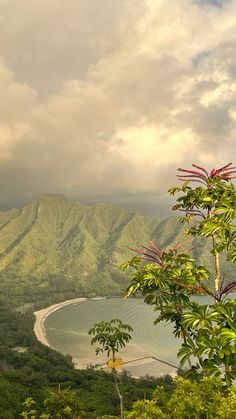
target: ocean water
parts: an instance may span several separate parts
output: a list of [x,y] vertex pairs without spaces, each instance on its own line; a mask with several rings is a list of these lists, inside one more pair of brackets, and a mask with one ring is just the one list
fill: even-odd
[[[172,325],[167,325],[163,322],[155,326],[153,325],[156,315],[152,307],[148,306],[139,298],[133,298],[125,300],[121,298],[109,298],[111,299],[93,300],[89,300],[65,306],[50,314],[44,321],[44,326],[47,339],[50,345],[63,354],[69,354],[78,361],[81,367],[86,367],[87,365],[106,364],[107,358],[102,353],[96,356],[95,351],[96,346],[91,346],[91,338],[87,333],[93,324],[103,320],[107,321],[113,318],[118,318],[132,326],[134,330],[132,333],[132,339],[125,349],[120,351],[120,355],[126,364],[122,367],[135,376],[143,376],[147,375],[159,376],[167,373],[174,374],[177,370],[173,367],[178,365],[177,352],[181,345],[182,341],[174,337],[172,333]],[[170,366],[156,360],[151,357],[155,357],[175,366]],[[209,301],[204,297],[197,297],[206,303]],[[143,360],[133,361],[137,358],[149,357]]]
[[[90,344],[91,338],[87,333],[93,324],[103,320],[110,320],[113,318],[119,318],[125,323],[130,324],[133,328],[132,339],[125,349],[120,351],[120,355],[125,362],[134,360],[138,358],[154,356],[162,360],[172,364],[178,366],[178,361],[176,355],[177,351],[180,346],[180,341],[172,336],[172,327],[169,325],[161,324],[156,326],[152,325],[156,317],[152,308],[143,303],[142,299],[136,299],[134,298],[125,300],[121,298],[110,298],[112,299],[94,300],[89,300],[65,306],[50,314],[44,321],[44,326],[47,339],[50,345],[64,354],[68,354],[77,359],[83,367],[90,364],[102,364],[106,362],[107,358],[103,354],[95,356],[95,347]],[[130,372],[134,375],[139,376],[147,374],[157,376],[168,373],[173,373],[175,368],[154,360],[150,357],[145,360],[138,361],[125,364],[123,368]]]

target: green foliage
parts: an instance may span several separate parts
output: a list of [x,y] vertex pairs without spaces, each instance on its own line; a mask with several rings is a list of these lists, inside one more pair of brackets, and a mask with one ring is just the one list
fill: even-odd
[[[39,199],[31,202],[20,210],[5,212],[0,213],[0,254],[0,289],[5,296],[18,303],[35,301],[35,294],[37,288],[37,303],[48,305],[53,301],[72,298],[78,295],[87,295],[93,293],[100,295],[118,295],[127,284],[125,277],[117,270],[117,265],[121,260],[120,251],[124,255],[130,253],[125,249],[125,245],[129,240],[137,242],[136,232],[139,227],[144,229],[143,237],[150,238],[153,221],[142,216],[108,204],[98,204],[91,206],[85,206],[72,202],[61,196],[44,196]],[[14,280],[14,287],[10,286]]]
[[232,419],[236,418],[236,387],[224,388],[222,382],[219,378],[207,377],[195,382],[178,376],[175,381],[176,386],[171,395],[167,394],[162,387],[157,387],[153,394],[153,399],[150,401],[143,401],[135,402],[131,411],[125,412],[124,419],[150,419],[154,418],[167,419],[206,419]]
[[[213,169],[209,175],[203,167],[192,165],[199,170],[178,169],[184,174],[178,175],[179,179],[184,181],[183,186],[172,188],[169,192],[173,195],[177,192],[182,194],[177,199],[177,203],[173,209],[182,211],[186,215],[179,221],[188,223],[187,234],[193,237],[203,238],[207,241],[209,252],[213,257],[213,267],[209,270],[204,266],[199,264],[186,252],[182,251],[184,245],[177,245],[165,250],[158,248],[152,243],[148,247],[142,246],[142,250],[134,249],[139,255],[121,267],[123,271],[128,271],[131,277],[131,281],[126,293],[127,297],[141,291],[147,304],[153,305],[158,315],[156,322],[164,321],[173,323],[175,336],[183,338],[183,344],[178,354],[181,358],[181,366],[188,362],[189,368],[188,375],[196,377],[197,373],[220,376],[229,386],[236,378],[236,301],[225,299],[236,287],[236,281],[227,284],[221,265],[221,259],[224,254],[231,263],[236,261],[236,193],[234,185],[228,182],[236,172],[230,164],[218,169]],[[212,304],[202,306],[190,297],[194,294],[204,294],[214,299]],[[188,184],[192,181],[200,182],[201,186],[192,187]],[[191,364],[197,360],[196,365]]]
[[119,349],[125,347],[126,343],[128,343],[132,336],[127,332],[131,332],[133,330],[131,326],[123,323],[120,319],[113,319],[108,322],[103,321],[99,323],[93,325],[93,326],[88,333],[93,336],[90,344],[98,343],[99,345],[96,350],[96,355],[100,352],[106,352],[107,356],[112,355],[112,359],[108,361],[108,365],[111,366],[113,373],[116,390],[120,401],[120,419],[123,419],[123,396],[120,391],[117,374],[116,368],[122,364],[123,360],[116,358],[116,355],[119,351]]
[[37,411],[35,408],[35,401],[30,397],[28,397],[23,404],[23,405],[25,409],[20,415],[21,416],[25,419],[36,419]]
[[51,417],[57,419],[69,419],[78,418],[84,416],[77,398],[76,394],[68,389],[60,389],[60,387],[57,391],[51,392],[47,399],[44,402],[45,409],[45,413],[49,415],[48,417]]
[[[236,317],[236,300],[229,300],[210,305],[197,306],[190,311],[183,314],[182,324],[186,329],[191,337],[182,346],[178,354],[181,358],[181,365],[191,356],[198,357],[198,362],[197,368],[209,374],[224,377],[228,385],[235,380],[236,374],[236,325],[235,321]],[[189,372],[189,375],[195,375],[194,369]]]
[[118,419],[118,416],[110,415],[102,415],[104,416],[97,418],[100,419]]
[[[38,342],[33,332],[34,317],[33,313],[21,313],[9,304],[0,300],[0,313],[1,318],[0,329],[0,417],[4,419],[18,419],[25,408],[22,407],[24,401],[30,396],[34,401],[40,414],[45,410],[43,404],[50,391],[55,391],[60,383],[62,391],[69,387],[76,393],[81,405],[81,409],[86,412],[87,419],[94,419],[107,413],[115,415],[119,403],[114,393],[113,375],[103,371],[96,371],[92,368],[85,370],[74,370],[70,357],[66,357]],[[145,392],[149,398],[156,385],[160,383],[169,388],[172,382],[170,377],[160,378],[134,379],[123,372],[119,377],[119,384],[124,397],[124,408],[130,407],[133,400],[141,398]]]
[[44,401],[44,412],[40,413],[38,409],[35,402],[31,397],[26,399],[23,405],[25,409],[20,415],[25,419],[78,419],[84,417],[84,414],[81,410],[76,394],[68,389],[61,390],[60,387],[57,391],[51,392],[48,397]]
[[[193,237],[192,251],[187,253],[174,244],[180,239],[183,229],[173,217],[159,222],[107,205],[84,206],[74,204],[62,197],[43,197],[26,206],[22,210],[0,213],[0,268],[1,274],[0,289],[4,299],[13,304],[13,309],[0,300],[0,396],[1,414],[4,419],[16,419],[24,409],[26,417],[40,416],[45,419],[53,415],[56,409],[66,417],[73,417],[75,405],[63,404],[63,397],[59,397],[55,389],[61,384],[61,396],[69,386],[74,393],[73,400],[80,401],[79,408],[85,411],[87,419],[115,415],[119,407],[119,401],[114,393],[111,374],[91,369],[75,372],[71,360],[37,342],[33,332],[33,310],[65,299],[88,294],[117,294],[126,284],[125,274],[116,271],[117,262],[129,254],[126,246],[159,239],[160,246],[169,250],[153,251],[145,250],[147,259],[135,258],[123,268],[132,272],[132,281],[128,293],[142,292],[147,303],[157,310],[157,321],[173,322],[176,335],[184,340],[180,353],[183,362],[197,362],[186,373],[197,381],[179,378],[174,389],[171,378],[155,379],[149,378],[136,380],[123,373],[118,377],[120,392],[123,396],[125,409],[130,409],[132,402],[144,397],[148,399],[137,403],[132,411],[126,413],[133,418],[150,418],[154,417],[177,418],[236,418],[235,406],[236,400],[235,388],[231,384],[235,378],[235,302],[225,298],[236,286],[234,282],[229,283],[223,274],[220,253],[229,259],[227,267],[235,261],[235,189],[226,179],[208,176],[203,187],[191,188],[188,183],[170,193],[181,192],[176,208],[185,211],[184,221],[188,222],[188,234]],[[192,294],[205,294],[214,299],[212,304],[201,306],[192,300]],[[97,340],[105,351],[109,351],[109,342]],[[147,401],[157,383],[162,384],[155,392],[152,401]],[[22,402],[28,398],[36,403],[30,403],[22,409]],[[115,353],[122,345],[116,346],[111,342],[110,350]],[[213,261],[213,267],[205,265],[204,261]],[[129,335],[129,329],[123,329],[122,333]],[[120,340],[124,345],[129,341],[125,338]],[[202,376],[214,376],[213,380],[207,377],[198,380]],[[222,376],[227,386],[223,386]]]
[[128,324],[124,324],[120,319],[113,319],[108,322],[104,321],[93,325],[93,327],[88,331],[89,335],[93,336],[91,343],[92,345],[96,343],[100,345],[96,350],[96,355],[100,352],[105,352],[109,358],[110,352],[114,357],[117,352],[118,353],[120,348],[125,347],[126,343],[128,343],[131,338],[131,334],[127,333],[133,331],[132,327]]
[[170,193],[183,192],[184,194],[177,198],[177,203],[173,209],[180,210],[185,212],[185,216],[181,221],[189,223],[199,217],[203,219],[199,221],[186,230],[187,234],[196,235],[200,235],[206,238],[215,236],[212,245],[212,253],[219,252],[227,252],[229,260],[234,260],[235,254],[235,249],[236,229],[234,221],[236,214],[236,194],[234,185],[218,178],[213,178],[209,180],[208,187],[198,187],[193,189],[186,182],[182,187],[178,188],[170,189]]
[[[183,228],[174,216],[161,221],[152,219],[108,204],[99,204],[86,206],[75,203],[61,196],[52,196],[48,195],[33,201],[22,208],[0,213],[0,291],[4,298],[19,306],[32,310],[78,296],[99,295],[120,295],[128,285],[127,276],[116,268],[124,260],[129,258],[131,253],[127,246],[137,246],[150,240],[157,241],[161,247],[171,246],[183,237]],[[207,246],[199,246],[199,239],[194,242],[192,253],[197,259],[199,264],[209,262],[206,256]],[[234,273],[227,264],[229,278],[233,277]]]
[[131,281],[126,294],[127,297],[141,290],[145,302],[150,305],[154,305],[156,310],[159,314],[155,322],[157,323],[163,320],[167,322],[171,321],[174,325],[174,333],[179,338],[184,331],[182,325],[181,320],[184,309],[189,307],[193,304],[190,300],[191,295],[195,292],[203,292],[203,282],[209,279],[209,272],[203,266],[195,264],[193,259],[188,254],[179,253],[176,248],[161,252],[157,263],[147,263],[143,264],[141,258],[136,257],[121,267],[124,271],[130,270]]
[[154,419],[158,418],[160,419],[164,419],[168,418],[160,409],[156,404],[155,401],[143,400],[145,401],[138,401],[134,403],[133,408],[131,412],[125,412],[124,417],[126,419]]

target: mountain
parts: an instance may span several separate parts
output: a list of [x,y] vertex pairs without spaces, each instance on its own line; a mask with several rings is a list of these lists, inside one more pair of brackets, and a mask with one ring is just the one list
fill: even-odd
[[[134,255],[127,247],[138,247],[142,244],[146,244],[151,240],[161,247],[167,247],[183,239],[183,227],[174,216],[163,220],[155,220],[110,204],[98,204],[88,206],[73,202],[60,195],[47,195],[34,200],[21,208],[8,211],[0,212],[0,291],[8,298],[23,301],[28,304],[36,300],[39,304],[43,301],[47,304],[63,298],[72,298],[78,295],[111,295],[118,294],[127,286],[127,277],[118,270],[118,266]],[[193,247],[193,254],[204,262],[208,261],[207,249],[199,241]]]

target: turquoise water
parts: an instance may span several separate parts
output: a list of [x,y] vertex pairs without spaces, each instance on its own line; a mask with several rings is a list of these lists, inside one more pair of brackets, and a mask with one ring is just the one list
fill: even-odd
[[[110,320],[116,317],[120,318],[124,322],[130,324],[133,328],[132,339],[125,349],[119,353],[125,361],[148,356],[154,356],[177,366],[178,364],[176,353],[180,345],[180,341],[172,336],[172,327],[164,324],[154,326],[153,322],[156,316],[152,308],[144,304],[142,299],[130,299],[126,300],[119,298],[113,298],[104,300],[89,300],[62,307],[48,316],[45,320],[44,325],[48,342],[53,347],[64,354],[69,354],[80,361],[84,367],[88,364],[104,363],[107,359],[102,355],[95,356],[95,348],[90,345],[90,338],[88,331],[94,323],[104,320]],[[176,369],[148,358],[143,365],[126,364],[125,369],[135,375],[139,376],[148,374],[157,376],[167,373],[171,373]]]

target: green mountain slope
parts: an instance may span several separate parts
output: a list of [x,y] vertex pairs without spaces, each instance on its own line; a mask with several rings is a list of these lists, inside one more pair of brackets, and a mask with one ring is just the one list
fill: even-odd
[[[22,208],[0,213],[0,288],[4,295],[29,303],[35,300],[35,294],[38,301],[45,300],[45,304],[63,298],[70,298],[76,295],[101,294],[118,294],[126,285],[127,279],[125,275],[118,270],[118,266],[133,255],[127,246],[138,247],[152,240],[160,247],[168,247],[179,241],[183,240],[183,227],[174,216],[164,220],[154,220],[137,213],[128,211],[112,205],[102,204],[87,206],[75,203],[62,196],[47,195],[33,201]],[[193,253],[205,262],[209,262],[205,246],[198,242],[193,245]]]

